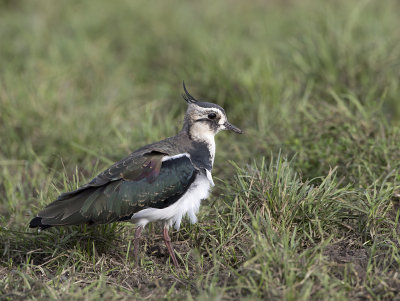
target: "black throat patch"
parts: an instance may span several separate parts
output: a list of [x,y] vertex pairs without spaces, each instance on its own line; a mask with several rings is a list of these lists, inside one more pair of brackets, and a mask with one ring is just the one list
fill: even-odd
[[192,141],[192,146],[189,152],[191,159],[195,166],[199,168],[203,168],[208,170],[211,171],[212,169],[212,158],[207,143],[199,141]]

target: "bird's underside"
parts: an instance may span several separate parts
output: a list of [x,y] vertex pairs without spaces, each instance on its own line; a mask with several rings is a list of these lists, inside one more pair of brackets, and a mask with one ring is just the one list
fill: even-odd
[[42,210],[30,223],[30,227],[38,227],[42,229],[54,226],[85,224],[102,224],[120,221],[129,220],[133,214],[147,208],[166,208],[178,200],[186,191],[194,181],[198,171],[193,165],[189,157],[184,155],[173,157],[166,160],[167,154],[156,152],[151,152],[137,157],[131,156],[115,164],[107,170],[100,174],[89,183],[74,191],[65,193]]

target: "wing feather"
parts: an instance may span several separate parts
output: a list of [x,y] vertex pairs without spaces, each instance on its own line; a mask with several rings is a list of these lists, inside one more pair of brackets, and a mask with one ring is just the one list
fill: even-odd
[[68,225],[89,223],[94,224],[108,223],[124,219],[145,208],[163,208],[173,203],[182,196],[193,182],[198,172],[188,156],[178,156],[163,162],[164,154],[156,153],[147,156],[140,160],[121,161],[102,173],[89,183],[76,191],[62,195],[55,201],[42,210],[38,215],[41,220],[42,226]]
[[94,178],[87,184],[73,191],[64,193],[59,196],[56,200],[62,201],[60,200],[68,199],[74,195],[78,194],[87,189],[93,187],[100,187],[110,182],[122,179],[131,180],[140,180],[145,178],[151,183],[157,176],[161,167],[163,157],[167,156],[167,154],[156,151],[151,151],[140,156],[134,156],[132,155],[114,164]]

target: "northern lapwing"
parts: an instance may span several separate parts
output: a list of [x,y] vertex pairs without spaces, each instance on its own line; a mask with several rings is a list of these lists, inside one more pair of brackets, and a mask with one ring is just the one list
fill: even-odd
[[176,136],[144,146],[102,172],[87,184],[74,191],[64,193],[42,210],[30,223],[31,228],[45,229],[54,226],[76,225],[83,224],[103,224],[121,221],[129,221],[137,225],[134,241],[134,256],[137,261],[140,237],[143,229],[149,222],[161,221],[164,225],[163,235],[165,243],[175,266],[178,265],[168,233],[169,227],[173,226],[179,231],[182,218],[187,215],[192,223],[196,223],[201,200],[208,198],[210,189],[214,184],[211,174],[215,156],[215,143],[214,136],[222,130],[229,130],[241,134],[241,130],[228,122],[224,109],[218,105],[212,103],[198,101],[188,92],[183,81],[184,94],[182,95],[188,106],[184,119],[182,130]]

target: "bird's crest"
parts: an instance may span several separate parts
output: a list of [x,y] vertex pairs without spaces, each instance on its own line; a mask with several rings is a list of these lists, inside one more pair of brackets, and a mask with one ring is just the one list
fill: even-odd
[[185,94],[182,94],[182,96],[187,103],[192,104],[198,102],[187,90],[185,84],[183,80],[183,87]]

